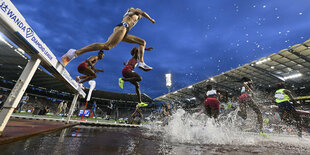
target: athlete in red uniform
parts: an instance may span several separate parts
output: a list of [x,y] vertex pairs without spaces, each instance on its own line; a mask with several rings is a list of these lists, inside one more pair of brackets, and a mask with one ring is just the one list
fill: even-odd
[[217,118],[219,114],[220,104],[219,100],[218,99],[218,94],[221,93],[225,94],[225,103],[227,103],[228,99],[228,92],[224,90],[216,90],[212,88],[212,85],[207,85],[207,91],[206,98],[204,102],[204,106],[207,114],[210,118],[213,117],[213,118]]
[[[132,58],[128,61],[125,67],[124,68],[123,67],[122,74],[124,78],[119,78],[119,85],[123,90],[123,83],[126,81],[128,81],[136,87],[136,91],[138,98],[138,106],[142,106],[143,107],[148,105],[144,103],[143,103],[141,99],[140,87],[139,82],[140,81],[142,80],[142,77],[137,73],[133,71],[137,64],[139,60],[138,52],[138,48],[134,47],[131,51]],[[152,47],[144,49],[149,51],[153,49]]]
[[238,82],[243,82],[243,86],[241,90],[241,94],[238,99],[239,101],[239,105],[240,111],[238,111],[238,115],[245,120],[247,119],[247,108],[246,110],[247,105],[252,108],[252,110],[256,113],[257,117],[257,121],[260,134],[260,135],[265,136],[267,135],[262,131],[263,127],[263,121],[262,114],[257,104],[255,104],[252,98],[254,93],[253,92],[254,87],[253,84],[252,80],[246,77],[244,77]]
[[78,72],[85,75],[86,76],[78,76],[76,77],[76,81],[79,83],[83,83],[87,81],[91,80],[97,77],[96,71],[97,72],[104,72],[104,70],[97,69],[94,67],[98,60],[100,60],[104,58],[104,54],[102,50],[101,49],[98,53],[98,56],[92,56],[85,61],[79,64],[77,70],[78,68]]

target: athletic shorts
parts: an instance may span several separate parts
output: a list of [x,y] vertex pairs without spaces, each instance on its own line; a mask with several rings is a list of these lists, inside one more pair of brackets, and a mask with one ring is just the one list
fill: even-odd
[[79,64],[77,69],[78,69],[79,74],[80,73],[84,73],[83,72],[87,67],[88,69],[88,64],[85,62],[83,62]]
[[124,36],[124,39],[126,37],[129,31],[129,27],[127,23],[125,22],[123,22],[115,26],[124,26],[126,28],[126,32]]
[[294,109],[294,107],[289,103],[291,102],[286,101],[278,103],[278,107],[280,112],[287,111],[295,110]]
[[248,94],[243,94],[238,97],[239,102],[243,102],[242,103],[246,102],[250,99],[250,95]]
[[127,75],[132,72],[135,72],[133,71],[128,67],[128,69],[126,66],[124,69],[123,67],[122,73],[123,77],[128,78],[131,76]]
[[205,108],[209,107],[214,110],[219,110],[220,101],[219,103],[218,99],[214,98],[206,98],[206,100],[204,102],[204,106]]

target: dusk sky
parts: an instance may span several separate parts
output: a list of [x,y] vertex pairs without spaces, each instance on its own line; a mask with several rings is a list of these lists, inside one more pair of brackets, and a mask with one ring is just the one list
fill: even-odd
[[[139,8],[148,13],[157,22],[153,24],[145,18],[141,19],[129,33],[144,39],[147,43],[147,47],[151,46],[155,50],[145,53],[145,62],[153,67],[153,71],[145,72],[138,68],[134,70],[144,78],[141,83],[141,91],[154,98],[167,93],[167,89],[165,85],[165,74],[169,72],[172,74],[172,91],[182,88],[231,69],[276,52],[288,47],[308,40],[310,35],[310,9],[309,0],[190,0],[88,0],[11,0],[44,43],[48,46],[58,59],[70,48],[78,49],[95,42],[105,42],[112,32],[114,27],[121,22],[123,15],[129,7]],[[122,42],[109,51],[105,51],[105,58],[97,63],[96,68],[105,70],[104,74],[100,72],[96,80],[97,84],[96,89],[117,92],[135,93],[134,86],[126,82],[122,91],[118,86],[118,79],[121,75],[121,71],[124,66],[123,63],[131,58],[130,51],[132,47],[138,45]],[[77,65],[92,55],[97,55],[97,51],[81,55],[68,64],[66,68],[73,77],[80,75],[77,70]]]

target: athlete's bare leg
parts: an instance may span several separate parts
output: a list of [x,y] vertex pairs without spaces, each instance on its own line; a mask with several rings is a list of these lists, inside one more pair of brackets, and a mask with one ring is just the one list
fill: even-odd
[[89,68],[85,68],[85,69],[82,74],[85,74],[86,76],[87,77],[83,76],[86,77],[81,81],[78,83],[83,83],[87,81],[91,80],[97,77],[97,75],[94,71]]
[[140,86],[138,82],[129,82],[131,83],[135,86],[136,90],[136,92],[138,99],[138,103],[141,103],[143,101],[141,99]]
[[144,62],[143,56],[144,58],[144,52],[146,44],[146,41],[140,38],[133,35],[127,34],[126,37],[124,37],[122,41],[129,43],[135,43],[139,45],[138,51],[139,59],[140,62]]
[[63,66],[65,66],[72,60],[76,57],[84,53],[92,51],[101,50],[108,50],[112,48],[118,44],[123,39],[125,35],[127,30],[126,29],[124,26],[118,26],[114,28],[113,32],[105,43],[94,43],[78,50],[72,49],[69,50],[66,54],[62,56],[60,61]]
[[92,44],[75,51],[76,55],[78,56],[82,54],[90,51],[105,50],[109,50],[114,47],[121,41],[122,41],[126,33],[126,28],[123,26],[118,26],[116,27],[115,27],[113,32],[105,43],[94,43]]
[[88,77],[89,76],[79,76],[80,79],[84,79]]
[[126,78],[121,78],[125,81],[128,81],[132,83],[138,82],[142,81],[142,77],[137,73],[132,71],[128,72],[127,73],[128,77]]
[[148,71],[152,69],[152,67],[147,66],[144,62],[144,53],[146,45],[146,44],[145,40],[142,39],[133,35],[127,34],[123,39],[122,41],[130,43],[135,43],[139,45],[138,50],[138,54],[140,63],[139,64],[139,68],[144,69],[142,70]]

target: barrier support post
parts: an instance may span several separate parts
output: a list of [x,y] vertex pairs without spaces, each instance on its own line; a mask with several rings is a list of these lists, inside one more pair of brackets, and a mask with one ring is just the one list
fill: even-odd
[[85,113],[85,111],[86,110],[88,103],[88,101],[86,99],[86,104],[84,108],[83,113],[81,117],[81,119],[82,121]]
[[20,101],[22,97],[38,67],[41,61],[40,59],[34,56],[32,56],[30,61],[27,64],[19,78],[4,104],[3,109],[0,113],[0,136],[1,136],[15,108],[16,108]]
[[79,96],[79,95],[77,92],[74,96],[72,103],[70,107],[69,112],[68,114],[66,123],[69,123],[72,115],[74,111],[77,101],[77,100]]

